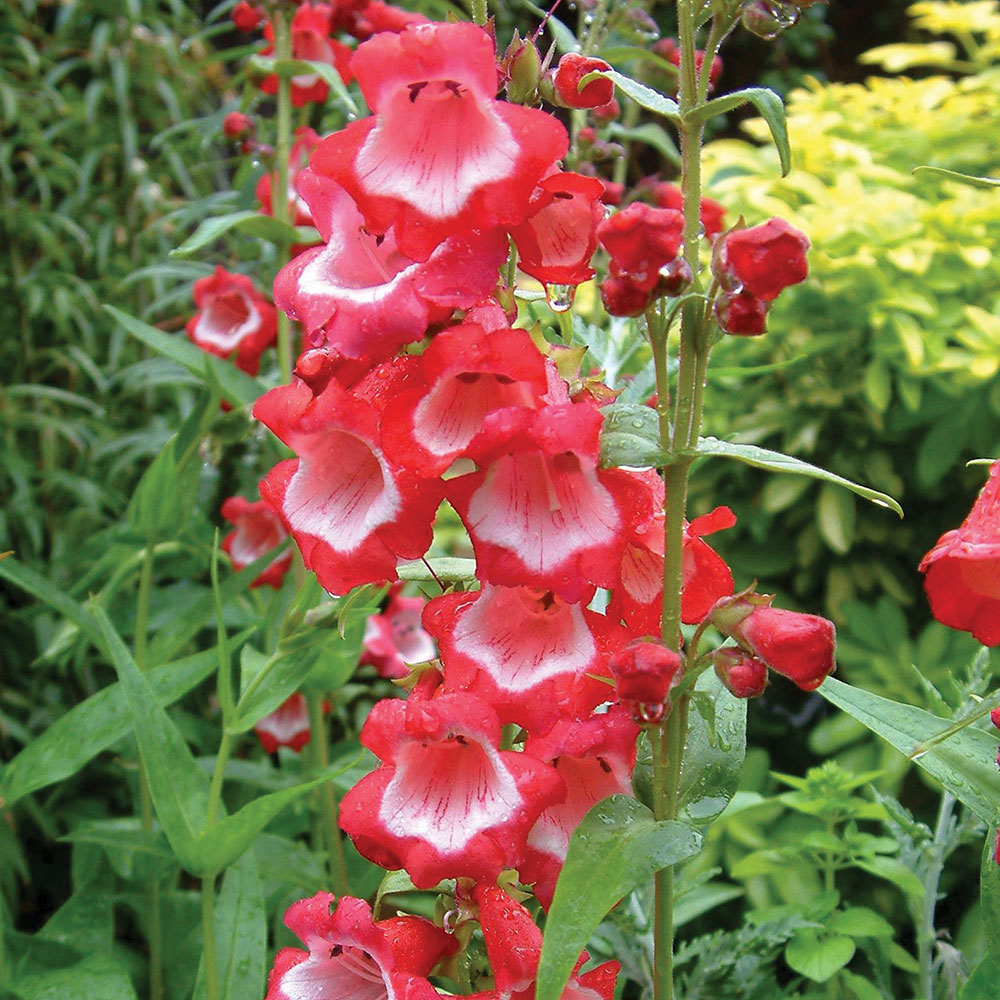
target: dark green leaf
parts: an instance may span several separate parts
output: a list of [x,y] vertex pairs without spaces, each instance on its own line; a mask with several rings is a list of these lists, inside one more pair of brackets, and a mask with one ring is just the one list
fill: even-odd
[[225,360],[206,353],[183,336],[168,334],[109,305],[104,305],[105,310],[131,334],[158,353],[184,367],[197,377],[204,379],[207,365],[228,401],[236,406],[250,405],[268,390],[264,385]]
[[1000,866],[995,859],[996,839],[994,828],[989,828],[985,842],[981,870],[981,893],[982,923],[985,933],[989,955],[1000,965]]
[[233,230],[278,244],[307,243],[316,242],[318,235],[313,229],[301,229],[255,210],[244,210],[204,220],[186,241],[169,254],[174,257],[187,257],[195,255],[227,233]]
[[596,928],[613,906],[638,886],[649,882],[654,873],[695,855],[701,848],[701,834],[687,824],[675,821],[656,821],[648,808],[629,796],[615,795],[600,802],[590,810],[572,835],[567,857],[558,880],[546,927],[536,987],[536,1000],[558,1000],[581,953]]
[[995,822],[1000,798],[1000,775],[995,764],[996,739],[984,730],[970,725],[953,734],[946,740],[923,751],[925,744],[950,727],[949,721],[917,708],[908,706],[828,678],[819,691],[822,696],[863,724],[904,754],[908,755],[986,823]]
[[[92,696],[63,715],[0,770],[0,799],[8,806],[30,793],[71,776],[102,751],[106,750],[132,730],[132,723],[122,687],[116,683]],[[217,666],[217,655],[214,649],[152,669],[147,676],[158,706],[164,707],[174,702],[210,675]],[[230,639],[230,650],[235,650],[253,634],[254,629],[247,629]]]
[[726,689],[713,671],[707,671],[697,680],[696,691],[710,697],[714,707],[714,725],[710,725],[693,705],[690,711],[688,739],[684,754],[679,789],[680,819],[695,825],[710,823],[725,809],[738,787],[746,751],[746,700],[736,698]]
[[127,971],[109,955],[92,955],[69,967],[19,976],[7,985],[20,1000],[113,1000],[136,1000],[136,995]]
[[700,439],[697,450],[699,455],[733,458],[746,464],[776,472],[796,474],[839,485],[875,504],[892,510],[902,517],[903,511],[898,502],[888,495],[857,483],[789,455],[752,445],[729,442],[710,437]]
[[616,403],[604,408],[604,422],[601,434],[601,466],[606,467],[625,467],[641,468],[662,465],[663,455],[659,442],[659,425],[657,411],[643,404]]
[[785,959],[789,966],[795,971],[815,982],[825,982],[848,963],[854,955],[856,948],[854,941],[850,937],[821,935],[815,928],[802,928],[796,931],[785,950]]
[[1000,980],[1000,962],[988,954],[975,968],[960,994],[960,1000],[996,1000],[997,992],[997,984]]

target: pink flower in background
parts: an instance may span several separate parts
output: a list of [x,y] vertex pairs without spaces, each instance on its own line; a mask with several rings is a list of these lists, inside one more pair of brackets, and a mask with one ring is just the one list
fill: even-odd
[[[310,208],[300,194],[298,188],[299,175],[306,168],[311,154],[319,142],[319,136],[312,128],[304,127],[295,130],[295,139],[290,151],[287,196],[289,207],[289,217],[295,226],[313,226],[313,220]],[[256,184],[255,195],[265,215],[273,215],[272,188],[277,182],[277,171],[262,176]]]
[[310,741],[311,735],[306,700],[302,694],[294,693],[278,709],[260,719],[253,729],[266,753],[276,753],[278,746],[287,746],[297,753]]
[[402,584],[391,587],[386,607],[381,614],[370,616],[367,620],[360,665],[373,665],[381,676],[392,679],[405,677],[409,672],[410,666],[428,662],[437,656],[433,638],[424,630],[421,619],[426,602],[425,598],[401,596]]
[[275,308],[246,276],[229,272],[217,265],[213,275],[197,280],[194,285],[194,298],[198,311],[187,323],[186,331],[190,339],[205,351],[225,359],[235,355],[235,364],[252,376],[258,372],[262,352],[275,342],[277,329]]
[[[221,516],[235,526],[235,530],[227,534],[221,542],[221,548],[229,554],[234,569],[238,571],[252,563],[278,545],[288,536],[280,519],[263,501],[252,502],[235,495],[224,501],[220,510]],[[270,586],[279,589],[291,562],[291,552],[279,556],[255,578],[250,587]]]

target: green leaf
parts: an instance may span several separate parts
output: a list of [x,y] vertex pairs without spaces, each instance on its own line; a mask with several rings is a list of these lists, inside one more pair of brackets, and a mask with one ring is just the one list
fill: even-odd
[[647,86],[636,81],[625,75],[614,70],[590,72],[581,78],[580,85],[581,89],[591,81],[601,78],[609,79],[625,94],[644,108],[676,122],[680,120],[679,105],[672,99]]
[[159,705],[148,679],[143,675],[102,609],[94,607],[93,611],[111,654],[131,716],[157,816],[181,866],[198,876],[206,870],[200,864],[199,839],[204,829],[209,795],[209,784],[180,733]]
[[270,659],[248,645],[243,648],[241,656],[241,693],[233,715],[227,723],[227,733],[236,734],[249,730],[262,718],[279,707],[287,698],[298,690],[312,669],[321,651],[322,643],[316,643],[315,648],[297,651],[285,656],[275,653]]
[[908,706],[828,678],[818,691],[824,698],[853,717],[905,755],[909,756],[988,825],[995,821],[1000,800],[1000,775],[995,764],[996,739],[985,731],[973,726],[967,726],[940,743],[922,751],[924,746],[939,734],[951,728],[950,722],[923,710]]
[[873,983],[861,976],[845,970],[841,973],[841,980],[853,995],[853,1000],[884,1000],[884,995]]
[[791,168],[791,154],[784,103],[778,94],[768,88],[746,88],[715,99],[695,110],[692,114],[696,121],[704,122],[717,115],[726,113],[746,103],[752,103],[768,125],[776,148],[778,152],[783,176],[787,175]]
[[905,949],[894,942],[890,945],[889,954],[891,964],[906,972],[915,974],[920,972],[920,966],[916,959]]
[[615,403],[603,409],[604,422],[601,433],[601,465],[606,468],[623,466],[640,468],[662,465],[664,455],[660,448],[658,415],[655,410],[642,404],[626,403]]
[[136,1000],[136,994],[126,970],[109,955],[92,955],[69,967],[19,976],[5,985],[21,1000],[116,1000]]
[[996,839],[991,828],[985,840],[981,870],[980,893],[982,912],[982,923],[984,928],[989,955],[1000,965],[1000,866],[994,858]]
[[278,60],[255,54],[249,61],[250,68],[260,73],[273,74],[286,79],[292,79],[296,77],[316,75],[320,76],[341,101],[349,114],[355,117],[360,115],[359,109],[335,66],[327,63],[297,59]]
[[827,930],[852,937],[892,937],[894,932],[892,926],[882,917],[869,908],[857,906],[837,911],[833,914],[826,923]]
[[650,122],[630,128],[615,122],[610,125],[609,129],[612,136],[617,139],[642,142],[650,146],[658,152],[668,161],[674,165],[679,167],[681,163],[681,157],[675,141],[663,127],[654,122]]
[[737,699],[726,689],[713,671],[707,671],[698,680],[695,691],[707,694],[714,704],[715,716],[713,727],[695,709],[690,712],[688,741],[685,748],[678,792],[681,819],[695,825],[703,825],[712,821],[725,809],[738,787],[746,751],[746,699]]
[[444,583],[467,582],[476,580],[476,564],[474,559],[447,557],[440,557],[402,563],[396,568],[400,580],[415,581],[433,581],[437,579]]
[[852,938],[836,935],[821,935],[815,928],[801,928],[794,933],[785,950],[785,960],[792,969],[814,982],[825,982],[846,965],[854,955],[856,947]]
[[654,873],[695,855],[701,848],[701,833],[684,823],[673,821],[656,821],[649,809],[630,796],[614,795],[596,804],[587,814],[572,835],[567,856],[558,880],[546,927],[536,986],[536,1000],[558,1000],[580,955],[597,926],[614,905],[638,886],[648,883]]
[[194,233],[178,247],[170,252],[170,256],[183,258],[196,255],[207,246],[215,242],[227,233],[233,230],[277,244],[310,243],[318,241],[318,233],[310,227],[300,228],[255,210],[242,210],[202,221]]
[[[0,770],[0,798],[7,807],[36,790],[63,780],[78,771],[99,753],[109,748],[132,730],[132,721],[121,685],[116,683],[85,700],[58,719]],[[164,707],[176,701],[211,674],[217,666],[216,650],[209,650],[153,669],[146,675],[157,705]],[[230,647],[234,651],[256,631],[252,627],[229,639]]]
[[725,457],[732,458],[752,466],[780,473],[789,473],[808,477],[841,486],[879,506],[891,509],[902,518],[904,512],[898,502],[888,495],[857,483],[789,455],[752,445],[729,442],[710,437],[700,439],[697,449],[698,455]]
[[995,1000],[997,993],[997,984],[1000,980],[1000,962],[988,954],[975,968],[960,994],[960,1000]]
[[196,376],[203,379],[207,370],[211,371],[227,401],[236,406],[250,405],[268,390],[266,386],[226,361],[204,352],[185,337],[168,334],[109,305],[105,305],[104,309],[131,334],[158,353],[182,366]]
[[[217,965],[223,1000],[245,1000],[262,996],[265,991],[265,957],[267,950],[267,928],[262,887],[254,854],[247,854],[226,871],[215,908],[214,923],[217,952]],[[192,1000],[203,1000],[206,995],[204,968],[200,967]]]
[[355,765],[361,755],[342,765],[329,768],[320,775],[297,785],[256,798],[230,816],[225,817],[199,837],[196,845],[195,868],[187,868],[195,874],[216,873],[228,867],[244,854],[267,824],[289,805],[313,789],[332,780]]
[[856,501],[850,493],[830,483],[824,483],[819,492],[816,508],[816,521],[820,534],[833,551],[842,555],[849,551],[853,543],[857,518]]
[[920,900],[925,894],[924,886],[914,872],[897,859],[881,855],[872,855],[865,858],[856,859],[852,864],[866,871],[897,886],[900,890],[915,900]]
[[938,177],[979,188],[990,189],[1000,187],[1000,178],[970,175],[943,168],[923,165],[912,169],[915,175],[925,174]]

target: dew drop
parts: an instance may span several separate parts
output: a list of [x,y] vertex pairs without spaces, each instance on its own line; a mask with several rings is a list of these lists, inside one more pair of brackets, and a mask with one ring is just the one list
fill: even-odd
[[552,311],[559,314],[568,312],[572,307],[576,290],[575,286],[560,284],[547,284],[545,288],[546,300],[549,307]]

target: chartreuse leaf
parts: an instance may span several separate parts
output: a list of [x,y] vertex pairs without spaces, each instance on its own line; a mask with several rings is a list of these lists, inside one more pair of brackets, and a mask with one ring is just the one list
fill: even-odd
[[1000,774],[995,765],[996,739],[985,731],[974,726],[966,726],[938,744],[929,745],[934,738],[952,727],[949,721],[917,708],[908,706],[828,678],[818,691],[822,696],[888,742],[902,753],[909,756],[987,824],[995,823],[1000,799]]
[[688,738],[684,753],[678,793],[681,818],[697,826],[709,823],[723,811],[736,791],[742,771],[746,748],[746,724],[747,702],[730,694],[713,671],[708,671],[699,678],[695,688],[696,696],[706,698],[714,708],[714,719],[709,723],[694,703],[690,709]]
[[587,74],[581,78],[579,85],[581,90],[591,81],[601,78],[609,79],[625,94],[644,108],[676,122],[680,120],[679,105],[672,99],[647,86],[636,81],[625,75],[614,70],[599,70]]
[[281,244],[310,243],[318,241],[318,233],[310,227],[296,227],[255,210],[242,210],[202,221],[194,233],[178,247],[170,252],[170,256],[183,258],[195,255],[230,231],[238,231],[250,236]]
[[648,883],[654,873],[695,855],[700,850],[702,837],[699,832],[685,823],[674,821],[657,821],[649,809],[631,796],[614,795],[596,804],[587,814],[572,835],[566,860],[559,877],[546,926],[536,986],[536,1000],[558,1000],[583,949],[601,921],[614,905],[640,885]]
[[753,104],[768,125],[776,148],[778,152],[783,176],[787,175],[791,168],[791,154],[784,103],[778,94],[768,88],[746,88],[715,99],[695,110],[692,115],[699,121],[704,122],[717,115],[726,113],[747,103]]
[[249,405],[266,392],[266,386],[226,361],[204,352],[185,337],[168,334],[109,305],[105,305],[104,309],[131,334],[161,355],[181,365],[199,378],[205,378],[206,367],[211,371],[227,401],[237,406]]
[[1000,187],[1000,178],[969,175],[939,167],[929,166],[919,166],[913,169],[913,174],[927,174],[975,187],[988,189]]
[[1000,865],[994,859],[995,845],[994,829],[990,827],[984,847],[981,874],[981,897],[982,919],[989,955],[1000,966]]
[[653,467],[662,464],[663,454],[659,445],[659,425],[657,411],[643,404],[615,403],[603,409],[604,421],[601,433],[601,465],[606,468],[623,466],[637,468]]
[[[0,770],[0,799],[7,807],[30,793],[71,776],[96,756],[124,737],[133,728],[122,684],[116,683],[85,700],[58,719]],[[174,702],[210,675],[217,666],[217,655],[214,649],[152,669],[146,677],[156,705],[165,706]],[[256,631],[250,627],[229,640],[231,650],[237,649]]]
[[102,608],[93,607],[93,612],[109,650],[130,712],[153,803],[164,832],[182,866],[194,874],[202,874],[198,841],[204,829],[209,795],[209,783],[196,762],[187,744],[164,710],[159,705],[148,679],[141,672]]
[[[214,922],[217,950],[217,963],[223,1000],[244,1000],[261,996],[265,990],[265,957],[267,949],[267,931],[262,886],[254,853],[248,853],[227,870],[215,908]],[[200,965],[192,1000],[204,1000],[206,993],[204,968]]]
[[786,947],[785,960],[792,969],[814,982],[825,982],[848,963],[854,955],[856,948],[854,941],[849,937],[838,935],[827,935],[814,928],[801,928],[796,931]]
[[837,484],[878,505],[892,510],[902,517],[904,512],[897,501],[888,495],[856,483],[819,467],[785,454],[756,446],[723,441],[712,437],[700,438],[697,448],[698,455],[725,457],[732,458],[752,466],[776,472],[805,476],[825,482]]

